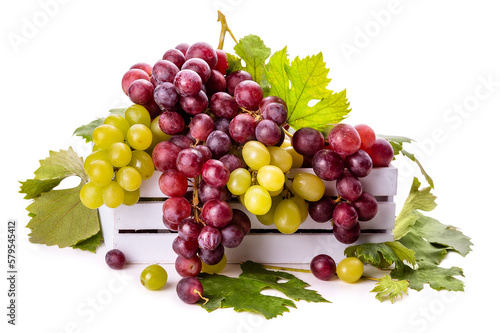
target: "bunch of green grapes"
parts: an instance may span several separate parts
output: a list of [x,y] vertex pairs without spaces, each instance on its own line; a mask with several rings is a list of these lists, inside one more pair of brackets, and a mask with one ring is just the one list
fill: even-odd
[[116,208],[122,204],[133,205],[140,199],[140,188],[142,181],[151,177],[155,169],[149,152],[157,142],[167,139],[165,134],[159,129],[157,118],[152,123],[148,110],[141,105],[132,105],[125,112],[124,116],[112,114],[105,119],[103,124],[95,128],[92,134],[93,144],[93,152],[85,159],[84,168],[90,181],[81,188],[80,195],[81,202],[90,209],[95,209],[103,205],[112,208]]
[[258,141],[249,141],[243,146],[242,153],[243,160],[250,169],[238,168],[231,172],[227,187],[232,194],[239,196],[239,200],[249,212],[256,215],[259,221],[266,226],[274,224],[279,231],[287,234],[294,233],[307,218],[308,214],[308,201],[317,201],[324,195],[324,184],[316,175],[305,173],[298,173],[292,181],[287,179],[286,175],[291,168],[300,167],[303,161],[303,157],[295,152],[294,148],[285,143],[281,147],[273,146],[266,146]]

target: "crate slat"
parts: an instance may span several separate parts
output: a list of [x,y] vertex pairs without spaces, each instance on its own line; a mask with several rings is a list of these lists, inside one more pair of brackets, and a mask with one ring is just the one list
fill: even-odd
[[[155,171],[154,176],[141,184],[141,200],[134,206],[121,206],[115,209],[104,207],[99,209],[105,241],[108,247],[121,249],[126,254],[128,263],[174,263],[177,256],[170,245],[177,234],[168,231],[162,221],[162,206],[166,196],[159,190],[158,182],[161,172]],[[317,223],[309,217],[300,227],[297,233],[289,235],[279,233],[274,226],[264,226],[238,202],[234,201],[230,203],[233,208],[243,210],[249,216],[253,229],[244,239],[241,245],[234,249],[226,249],[228,262],[235,263],[250,260],[266,263],[308,263],[316,254],[327,253],[337,261],[344,258],[344,249],[350,245],[339,243],[333,236],[331,223]],[[374,168],[368,176],[360,179],[364,190],[376,197],[379,207],[377,215],[370,221],[360,222],[362,233],[356,244],[371,242],[381,242],[393,240],[392,230],[394,227],[396,207],[392,197],[397,194],[397,169],[390,165],[386,168]],[[336,196],[335,182],[325,182],[325,195]],[[302,172],[314,173],[312,169],[291,169],[289,176]]]
[[[332,234],[320,234],[316,235],[300,234],[285,235],[277,234],[248,234],[237,248],[226,249],[226,255],[229,263],[237,263],[250,260],[262,263],[276,264],[281,263],[309,263],[314,256],[321,253],[329,254],[337,263],[344,258],[344,250],[348,245],[339,243]],[[173,233],[163,233],[161,234],[120,234],[121,237],[115,238],[114,247],[120,249],[126,254],[128,262],[139,263],[174,263],[177,257],[170,244],[177,235]],[[358,241],[351,245],[361,244],[368,242],[382,242],[392,240],[393,234],[372,233],[368,234],[362,233]]]

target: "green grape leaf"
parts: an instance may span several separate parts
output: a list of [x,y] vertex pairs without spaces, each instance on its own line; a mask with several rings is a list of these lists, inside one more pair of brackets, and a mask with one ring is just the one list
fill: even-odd
[[416,221],[411,230],[414,234],[421,237],[431,243],[446,247],[446,248],[454,250],[461,254],[462,256],[466,256],[471,250],[472,243],[471,238],[465,235],[455,227],[443,224],[437,220],[427,216],[421,215],[419,219]]
[[403,245],[414,250],[416,254],[416,258],[419,262],[424,261],[429,263],[438,264],[443,260],[447,252],[445,248],[441,247],[437,247],[421,237],[415,234],[412,228],[406,235],[399,240]]
[[74,188],[62,190],[52,190],[48,192],[42,193],[39,197],[35,198],[33,203],[26,208],[33,216],[27,226],[31,231],[29,240],[34,243],[45,244],[50,246],[55,245],[61,247],[70,247],[97,234],[100,230],[100,225],[97,210],[92,210],[86,207],[81,203],[79,195],[83,182],[80,185]]
[[226,75],[228,75],[236,71],[241,70],[243,69],[240,58],[234,55],[227,53],[226,52],[228,64],[228,68],[226,71]]
[[437,205],[435,201],[436,197],[430,192],[431,188],[430,187],[419,189],[421,184],[416,177],[414,179],[410,192],[401,210],[396,219],[394,231],[394,239],[397,240],[404,236],[414,224],[421,215],[419,210],[430,211],[434,209]]
[[[272,271],[265,269],[262,265],[249,261],[241,264],[242,273],[236,278],[229,277],[217,274],[207,274],[203,273],[198,276],[203,286],[204,291],[203,296],[209,299],[207,303],[200,305],[209,312],[219,308],[233,308],[238,312],[247,311],[260,313],[268,319],[281,315],[285,312],[289,311],[289,307],[296,307],[293,301],[304,300],[311,302],[328,302],[315,291],[307,289],[308,284],[289,273],[278,271]],[[286,295],[289,299],[276,296],[265,295],[261,294],[261,290],[271,288],[279,291]]]
[[23,182],[20,182],[21,186],[20,187],[20,193],[26,194],[25,199],[33,199],[39,196],[44,192],[47,192],[51,190],[55,187],[60,184],[60,182],[66,177],[58,177],[58,178],[39,180],[41,179],[29,179]]
[[394,159],[396,159],[396,156],[400,154],[407,157],[412,161],[416,163],[420,170],[420,171],[432,189],[434,187],[434,183],[432,179],[429,175],[424,169],[422,165],[419,160],[415,156],[415,155],[403,149],[403,143],[410,143],[415,141],[406,137],[400,136],[396,136],[378,135],[378,136],[387,140],[391,145],[394,151]]
[[416,263],[415,252],[412,250],[405,247],[404,245],[397,241],[389,241],[382,243],[365,243],[363,244],[350,246],[345,249],[344,254],[348,257],[356,257],[365,263],[367,263],[379,268],[385,268],[393,264],[397,267],[407,264],[414,266]]
[[464,291],[464,286],[463,282],[454,276],[464,276],[462,269],[457,267],[443,268],[431,263],[423,262],[419,263],[418,269],[413,269],[407,266],[406,266],[401,269],[396,269],[391,272],[391,277],[395,279],[404,280],[409,280],[409,287],[416,290],[422,290],[424,284],[429,284],[430,287],[436,290]]
[[[255,35],[249,35],[239,40],[239,42],[234,47],[235,53],[245,62],[245,66],[241,68],[251,74],[254,81],[262,85],[262,80],[264,76],[266,61],[271,54],[271,50],[264,43],[261,38]],[[231,63],[235,63],[235,59],[231,59]],[[229,57],[228,59],[228,66],[229,64]],[[241,67],[241,61],[239,63]],[[237,62],[235,66],[238,66]]]
[[303,127],[311,127],[322,131],[343,120],[350,112],[350,104],[347,99],[345,90],[339,93],[335,93],[327,88],[331,80],[327,77],[329,70],[324,62],[322,53],[301,59],[297,57],[290,63],[286,55],[286,47],[271,56],[266,72],[266,78],[271,86],[270,94],[280,97],[285,101],[288,107],[288,124],[296,130]]
[[408,290],[409,282],[405,280],[393,280],[390,276],[386,275],[379,279],[379,280],[376,284],[375,288],[370,292],[375,292],[377,293],[375,297],[382,302],[388,298],[392,303],[399,297],[403,298],[403,294],[408,294]]
[[[105,119],[106,118],[102,117],[97,119],[96,119],[87,124],[81,126],[76,129],[73,134],[82,137],[87,142],[91,142],[92,140],[92,134],[95,128],[103,124]],[[112,109],[108,112],[111,114],[116,114],[122,116],[126,115],[125,114],[126,108],[114,108],[116,109]]]
[[76,129],[73,134],[74,135],[82,137],[87,142],[91,142],[92,140],[92,134],[95,128],[103,124],[104,124],[104,119],[106,119],[102,117],[94,120],[87,124],[81,126]]
[[96,253],[97,248],[99,247],[104,240],[103,233],[102,235],[102,230],[99,230],[99,232],[93,236],[92,236],[87,239],[80,241],[71,247],[73,248],[91,252]]

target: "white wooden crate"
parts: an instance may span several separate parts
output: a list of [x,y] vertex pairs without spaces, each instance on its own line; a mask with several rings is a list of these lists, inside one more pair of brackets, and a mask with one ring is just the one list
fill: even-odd
[[[122,250],[126,255],[128,263],[174,263],[177,256],[170,245],[178,233],[169,231],[162,222],[162,207],[165,197],[158,187],[158,179],[161,173],[156,171],[153,177],[143,183],[141,187],[141,199],[135,206],[123,205],[115,209],[104,207],[99,209],[106,246]],[[248,260],[264,263],[309,263],[315,255],[323,253],[329,254],[337,262],[344,258],[344,250],[348,245],[338,242],[332,232],[332,223],[318,223],[309,218],[302,224],[296,233],[289,235],[279,233],[275,227],[263,225],[236,200],[230,206],[246,212],[251,221],[252,229],[237,248],[226,249],[227,262],[236,263]],[[360,222],[362,233],[356,244],[393,240],[393,231],[395,219],[395,205],[393,198],[397,190],[397,169],[390,166],[385,168],[374,168],[369,176],[360,179],[364,190],[376,197],[379,205],[377,215],[370,221]],[[325,183],[325,195],[336,196],[335,181]],[[292,169],[291,175],[301,172],[313,173],[312,169]]]

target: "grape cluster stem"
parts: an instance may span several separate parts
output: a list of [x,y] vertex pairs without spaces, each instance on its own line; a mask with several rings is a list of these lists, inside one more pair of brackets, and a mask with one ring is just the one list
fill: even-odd
[[229,27],[225,16],[219,9],[218,11],[218,22],[221,22],[221,32],[219,40],[218,49],[222,50],[223,48],[224,43],[226,34],[227,31],[236,43],[239,43],[235,37]]

